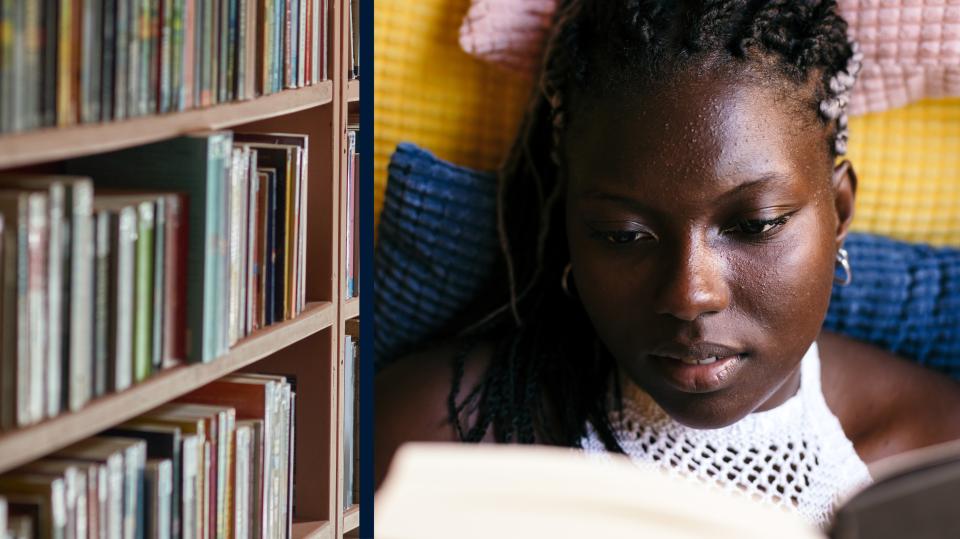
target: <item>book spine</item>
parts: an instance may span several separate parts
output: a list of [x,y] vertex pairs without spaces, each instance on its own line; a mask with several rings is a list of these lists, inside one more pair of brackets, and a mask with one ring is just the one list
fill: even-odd
[[102,22],[103,12],[101,0],[83,0],[84,21],[82,33],[83,53],[81,96],[81,114],[83,123],[100,122],[100,94],[102,47]]
[[259,174],[258,182],[259,194],[257,204],[257,224],[255,258],[255,275],[256,279],[255,290],[255,320],[254,329],[258,329],[265,325],[266,266],[267,246],[267,214],[269,210],[269,196],[270,186],[268,182],[269,178],[268,174]]
[[183,110],[182,98],[183,76],[183,62],[184,0],[170,0],[171,7],[170,16],[170,33],[169,50],[170,60],[168,90],[168,111],[176,111]]
[[321,69],[321,52],[324,50],[323,43],[324,36],[322,32],[322,23],[323,13],[321,0],[310,0],[312,7],[312,38],[310,46],[312,51],[311,54],[312,64],[311,73],[312,71],[311,84],[317,84],[322,80],[323,76]]
[[186,224],[183,220],[183,212],[186,211],[184,198],[179,195],[174,195],[167,198],[167,227],[165,253],[165,301],[164,326],[165,348],[163,368],[168,368],[176,365],[185,358],[185,336],[184,327],[186,320],[185,310],[186,270],[186,253],[189,248]]
[[226,22],[226,27],[222,34],[222,45],[226,49],[226,53],[221,52],[222,69],[225,70],[225,75],[221,74],[221,91],[224,101],[231,101],[237,99],[236,86],[238,69],[237,62],[237,44],[239,12],[238,0],[229,0],[224,10],[227,14],[225,18]]
[[158,10],[159,18],[158,24],[159,34],[159,50],[158,103],[157,112],[164,113],[173,110],[171,95],[172,91],[173,67],[174,59],[173,54],[174,24],[174,0],[163,0]]
[[158,16],[158,5],[156,0],[143,0],[143,10],[142,14],[143,20],[141,37],[142,41],[141,86],[142,90],[141,97],[142,97],[141,108],[143,114],[154,114],[157,110],[158,72],[159,68],[158,61],[159,45],[158,41],[159,33],[157,26]]
[[152,369],[155,373],[161,369],[165,355],[164,344],[164,330],[165,326],[164,317],[166,303],[165,292],[165,272],[166,262],[165,258],[166,242],[166,197],[158,197],[154,205],[154,220],[153,291],[151,304],[153,309],[152,318],[153,325],[152,334]]
[[58,69],[57,57],[58,41],[57,31],[58,25],[57,5],[59,0],[44,0],[42,11],[43,22],[40,28],[42,36],[41,52],[43,69],[40,82],[42,87],[42,101],[40,126],[52,126],[56,124],[57,82],[56,76]]
[[13,40],[14,27],[12,13],[13,0],[0,0],[0,134],[12,130],[12,122],[14,81],[12,68]]
[[309,85],[313,84],[313,41],[316,37],[313,32],[314,28],[313,22],[314,18],[314,14],[313,10],[314,4],[314,0],[306,0],[304,3],[305,15],[303,19],[302,27],[304,32],[303,47],[303,72],[302,85]]
[[24,129],[32,129],[40,126],[41,114],[41,83],[42,63],[41,40],[42,22],[40,6],[38,0],[26,2],[25,12],[24,77],[19,84],[25,87],[24,96]]
[[0,341],[0,419],[0,428],[7,430],[16,426],[21,397],[21,385],[19,379],[19,365],[26,356],[27,340],[22,338],[27,321],[26,310],[26,281],[27,259],[26,255],[27,217],[27,206],[21,197],[7,208],[5,204],[3,239],[3,270],[2,315],[3,323],[0,327],[3,337]]
[[181,103],[179,110],[191,109],[195,106],[196,95],[194,91],[195,85],[196,47],[196,34],[197,0],[183,0],[183,11],[182,68]]
[[45,413],[47,417],[52,417],[59,413],[62,407],[62,359],[68,347],[64,345],[63,330],[66,304],[63,297],[65,276],[64,269],[66,238],[64,234],[65,191],[63,185],[54,183],[49,190],[49,212],[48,265],[47,297],[48,301],[48,358],[45,366],[46,386],[46,394]]
[[28,268],[27,279],[27,335],[29,342],[27,346],[28,356],[22,366],[24,370],[20,379],[24,384],[24,398],[21,402],[24,406],[19,409],[18,424],[23,427],[38,422],[43,418],[45,406],[44,392],[45,388],[44,375],[44,367],[47,361],[46,294],[47,258],[48,199],[46,194],[36,192],[29,195],[28,200],[27,251]]
[[212,104],[211,91],[211,82],[210,77],[212,72],[211,65],[212,46],[214,37],[213,10],[213,2],[210,0],[202,0],[202,4],[203,8],[201,12],[200,22],[201,24],[198,36],[202,43],[199,56],[201,62],[200,69],[200,102],[201,106],[207,106]]
[[248,48],[249,42],[248,35],[253,32],[248,21],[248,0],[237,0],[236,9],[237,19],[236,19],[235,64],[235,78],[232,90],[235,99],[240,100],[250,99],[250,96],[247,91],[248,65]]
[[115,391],[120,391],[130,386],[133,380],[133,350],[134,332],[133,327],[136,266],[137,213],[130,207],[122,210],[114,216],[115,256],[113,268],[114,274],[112,302],[114,314],[111,318],[115,333],[112,339],[114,366],[113,387]]
[[288,213],[289,217],[286,265],[286,277],[288,281],[287,290],[288,296],[285,316],[292,319],[296,314],[295,298],[299,292],[297,278],[299,234],[299,225],[301,174],[300,162],[304,158],[299,148],[294,153],[290,163],[291,175],[291,191],[289,197]]
[[246,296],[245,300],[246,314],[245,334],[250,334],[254,328],[256,293],[256,275],[255,266],[257,258],[257,235],[259,188],[259,175],[257,171],[257,155],[255,150],[251,150],[248,166],[248,223],[246,233],[246,246],[247,257],[246,266],[247,270],[246,281]]
[[275,4],[275,30],[274,35],[273,84],[274,91],[280,91],[284,86],[284,79],[285,37],[287,33],[285,13],[288,0],[274,0]]
[[115,120],[127,117],[128,112],[129,53],[130,49],[130,0],[116,0],[115,28],[115,53],[113,100],[113,116]]
[[239,148],[234,148],[231,153],[232,163],[229,179],[227,198],[228,202],[228,231],[227,235],[228,245],[227,255],[228,273],[228,283],[227,308],[228,312],[227,323],[227,344],[232,345],[238,338],[239,303],[238,299],[240,274],[239,259],[240,252],[239,245],[240,241],[241,205],[239,200],[240,178],[242,171],[243,150]]
[[71,412],[77,410],[89,401],[92,388],[92,327],[93,299],[91,294],[94,284],[94,259],[93,252],[94,238],[92,218],[92,208],[93,190],[90,182],[78,182],[72,186],[72,199],[73,214],[71,220],[71,239],[72,251],[71,255],[70,314],[70,353],[69,376],[70,381],[69,398],[69,405]]
[[281,88],[289,88],[293,86],[293,77],[292,60],[294,52],[293,31],[294,30],[293,19],[294,12],[293,7],[294,0],[282,0],[283,4],[283,14],[281,18],[283,31],[282,46],[282,58],[281,63],[282,69]]
[[95,284],[94,345],[93,396],[100,396],[106,393],[108,386],[108,363],[110,359],[108,338],[109,334],[108,327],[110,319],[109,310],[110,236],[110,215],[107,211],[96,212],[95,220],[96,240],[96,275]]
[[298,21],[299,27],[297,35],[298,35],[297,55],[298,59],[297,66],[297,86],[302,87],[308,84],[306,79],[307,69],[307,63],[309,59],[309,54],[307,35],[308,35],[309,5],[309,0],[298,0],[300,4]]
[[323,80],[329,79],[329,59],[328,44],[330,39],[329,34],[329,0],[322,0],[323,6],[323,16],[322,25],[323,29],[322,33],[323,37],[322,42],[323,50],[321,51]]
[[152,342],[153,326],[152,322],[153,304],[153,268],[154,210],[153,203],[145,202],[138,205],[138,231],[136,249],[136,270],[134,320],[134,381],[139,382],[144,380],[151,374],[152,366]]
[[25,92],[25,85],[18,81],[25,81],[25,38],[26,10],[23,4],[14,0],[7,0],[4,11],[4,15],[7,20],[5,28],[9,31],[9,57],[6,64],[10,66],[8,70],[10,91],[10,103],[8,107],[9,117],[9,130],[14,132],[24,130]]
[[102,80],[100,85],[101,95],[100,112],[102,121],[108,121],[114,118],[115,114],[114,96],[116,81],[115,83],[117,44],[117,0],[103,0],[102,38],[103,44]]
[[257,48],[256,63],[257,61],[258,92],[262,95],[266,95],[272,92],[272,88],[270,82],[272,51],[272,44],[273,40],[272,35],[272,0],[257,0]]
[[265,217],[265,224],[264,271],[264,320],[263,325],[273,324],[275,317],[275,283],[276,255],[277,205],[277,187],[278,181],[277,176],[270,174],[267,189],[267,209]]
[[127,92],[127,116],[132,117],[140,115],[139,109],[141,89],[140,69],[141,57],[141,21],[142,17],[141,0],[129,0],[128,23],[128,40],[127,87],[117,89]]

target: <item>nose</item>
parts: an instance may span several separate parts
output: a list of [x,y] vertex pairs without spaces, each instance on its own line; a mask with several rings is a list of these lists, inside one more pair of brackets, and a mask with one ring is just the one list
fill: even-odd
[[655,301],[658,314],[668,315],[686,321],[693,321],[702,315],[719,312],[729,307],[730,291],[724,270],[725,263],[721,256],[712,247],[701,240],[690,239],[673,254],[674,263],[664,265],[664,274],[660,280],[662,284],[657,291]]

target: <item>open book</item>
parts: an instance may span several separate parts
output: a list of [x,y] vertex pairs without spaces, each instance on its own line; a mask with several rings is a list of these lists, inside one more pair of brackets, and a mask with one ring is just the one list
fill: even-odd
[[[806,538],[825,537],[797,515],[652,471],[640,469],[618,454],[599,460],[574,450],[546,447],[409,443],[399,450],[376,498],[375,526],[377,539],[448,538],[576,537],[765,538]],[[838,538],[960,537],[960,444],[952,443],[893,457],[870,468],[877,482],[845,502],[839,510],[828,536]]]

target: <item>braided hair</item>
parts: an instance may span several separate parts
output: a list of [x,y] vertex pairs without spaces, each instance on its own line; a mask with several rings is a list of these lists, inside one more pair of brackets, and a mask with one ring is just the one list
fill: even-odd
[[[491,429],[496,442],[543,443],[577,447],[589,423],[610,451],[622,452],[608,420],[610,409],[619,406],[619,394],[607,399],[611,377],[617,377],[613,359],[598,338],[581,304],[561,291],[560,282],[569,257],[563,212],[565,191],[561,140],[571,112],[571,97],[646,81],[665,80],[682,68],[725,65],[759,74],[804,97],[811,117],[822,124],[831,158],[846,152],[846,104],[862,57],[846,34],[847,24],[837,12],[835,0],[559,0],[539,80],[513,146],[499,173],[497,220],[502,253],[501,266],[508,279],[493,279],[477,306],[490,314],[463,331],[465,345],[455,357],[454,377],[447,403],[449,419],[463,441],[479,442]],[[464,369],[471,347],[481,339],[495,344],[482,381],[461,394]],[[463,418],[474,418],[469,426]]]

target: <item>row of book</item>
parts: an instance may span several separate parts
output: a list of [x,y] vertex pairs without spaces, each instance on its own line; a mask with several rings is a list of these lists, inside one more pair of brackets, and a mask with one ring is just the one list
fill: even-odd
[[78,410],[92,398],[123,389],[181,361],[206,362],[226,353],[237,341],[260,327],[295,317],[305,306],[305,258],[307,139],[305,135],[241,134],[222,130],[65,162],[69,176],[0,175],[0,276],[0,427],[7,429],[29,425],[68,410]]
[[344,336],[344,404],[343,431],[343,474],[342,493],[344,510],[360,502],[360,487],[359,474],[360,470],[359,405],[360,385],[359,380],[360,366],[359,343],[359,322],[356,318],[346,321],[345,327],[347,335]]
[[59,450],[42,459],[0,475],[0,533],[13,538],[158,538],[162,539],[257,538],[290,537],[293,508],[293,475],[295,395],[286,377],[240,373],[221,379],[148,413],[114,427],[96,436]]
[[318,83],[327,78],[328,0],[35,0],[3,2],[0,12],[0,132],[13,132],[42,127],[106,121],[206,106]]
[[358,220],[360,192],[359,188],[360,160],[359,154],[356,150],[356,140],[358,135],[359,125],[351,122],[347,127],[347,167],[345,176],[346,190],[345,272],[346,276],[346,283],[345,298],[353,298],[359,295],[359,219]]

